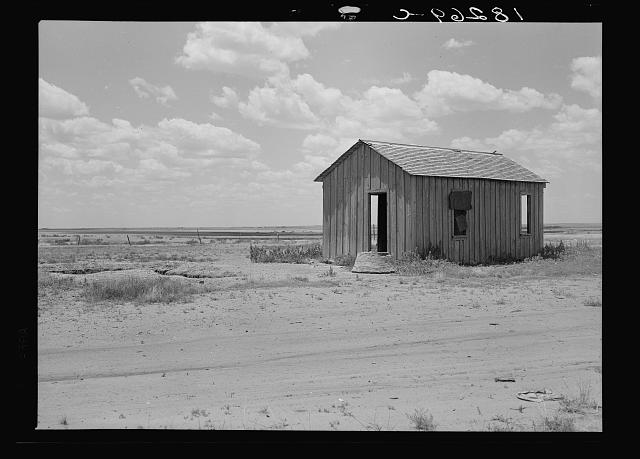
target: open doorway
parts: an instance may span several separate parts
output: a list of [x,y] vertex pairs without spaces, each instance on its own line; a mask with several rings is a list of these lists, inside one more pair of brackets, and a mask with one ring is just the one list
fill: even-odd
[[369,194],[369,232],[370,236],[369,241],[369,251],[387,252],[387,194],[385,193]]

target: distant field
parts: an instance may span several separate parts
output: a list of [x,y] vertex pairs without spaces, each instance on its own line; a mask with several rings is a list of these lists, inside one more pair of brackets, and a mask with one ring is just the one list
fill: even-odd
[[[257,227],[209,227],[195,228],[191,227],[121,228],[60,228],[56,229],[44,228],[38,230],[38,240],[40,244],[51,245],[91,245],[126,244],[137,245],[173,243],[202,244],[221,242],[246,241],[264,241],[268,240],[287,241],[318,240],[322,238],[322,225],[317,225],[303,226]],[[585,239],[591,241],[601,240],[602,224],[566,223],[553,223],[544,226],[545,241],[555,241],[564,240],[568,241]]]
[[184,243],[189,244],[203,244],[219,242],[276,240],[277,241],[294,241],[320,239],[322,235],[322,228],[318,226],[298,226],[294,227],[266,227],[192,228],[81,228],[38,229],[38,243],[57,245],[85,245],[130,244],[134,245],[149,244]]

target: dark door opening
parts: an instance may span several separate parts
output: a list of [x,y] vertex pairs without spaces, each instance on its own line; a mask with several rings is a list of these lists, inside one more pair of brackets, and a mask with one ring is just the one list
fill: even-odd
[[387,252],[387,193],[381,193],[379,194],[371,194],[369,203],[370,241],[369,251]]

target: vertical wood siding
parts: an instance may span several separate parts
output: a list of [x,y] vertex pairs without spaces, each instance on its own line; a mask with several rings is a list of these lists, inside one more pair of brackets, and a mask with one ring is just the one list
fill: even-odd
[[330,257],[329,246],[330,248],[330,214],[331,208],[330,193],[330,189],[329,182],[325,181],[323,184],[323,257],[328,258]]
[[[395,257],[417,249],[422,252],[430,246],[439,247],[443,255],[451,260],[467,264],[487,263],[494,259],[506,257],[521,259],[534,255],[543,247],[543,197],[545,184],[494,180],[416,176],[409,174],[367,146],[361,144],[342,159],[325,177],[323,183],[323,255],[332,258],[348,254],[355,256],[360,252],[369,250],[369,192],[387,192],[387,250]],[[449,209],[448,195],[454,189],[472,191],[472,207],[467,213],[467,236],[453,239],[453,210]],[[520,235],[521,218],[520,193],[531,195],[531,236]]]

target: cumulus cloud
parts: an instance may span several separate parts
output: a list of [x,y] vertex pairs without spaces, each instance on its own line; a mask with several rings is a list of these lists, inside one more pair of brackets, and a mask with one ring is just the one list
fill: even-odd
[[442,46],[446,49],[458,49],[474,45],[475,44],[472,40],[467,40],[459,41],[454,38],[450,38],[450,39],[446,41]]
[[194,32],[189,33],[181,54],[176,59],[177,63],[188,69],[204,69],[216,72],[226,72],[254,77],[258,75],[270,75],[288,72],[288,63],[302,60],[308,58],[310,54],[301,37],[315,35],[323,30],[338,27],[333,23],[276,23],[266,26],[258,22],[210,22],[197,24]]
[[211,95],[211,101],[217,106],[224,108],[231,108],[236,106],[238,102],[238,98],[236,92],[231,87],[224,86],[222,89],[222,95],[218,96]]
[[571,77],[571,87],[577,90],[586,92],[596,99],[602,97],[602,59],[600,55],[596,57],[581,57],[573,59],[571,66],[573,73]]
[[42,164],[46,166],[58,167],[66,175],[92,175],[107,172],[120,172],[124,170],[122,166],[114,162],[94,159],[74,161],[63,157],[47,157],[43,159]]
[[597,109],[586,109],[574,104],[562,106],[561,110],[553,116],[555,121],[544,127],[538,127],[531,129],[507,129],[497,136],[480,139],[462,137],[454,139],[451,144],[456,148],[490,151],[496,150],[522,162],[526,166],[548,178],[558,177],[567,171],[581,168],[599,172],[601,165],[602,113]]
[[[196,123],[181,118],[163,119],[155,126],[142,125],[135,127],[125,120],[114,118],[110,124],[88,116],[64,120],[41,118],[39,137],[40,168],[44,172],[50,170],[57,171],[71,180],[87,186],[111,185],[124,182],[129,186],[142,186],[150,180],[178,180],[195,175],[211,174],[220,168],[242,168],[254,161],[260,152],[260,145],[229,129],[208,123]],[[104,177],[88,183],[82,175],[90,175]]]
[[473,76],[438,70],[433,70],[427,73],[427,83],[414,96],[424,110],[431,116],[440,116],[458,112],[477,110],[504,110],[516,112],[524,112],[535,108],[556,109],[561,105],[562,98],[556,94],[545,95],[532,88],[524,87],[517,91],[500,89]]
[[169,120],[164,119],[158,123],[158,128],[155,132],[157,137],[166,141],[180,149],[202,156],[231,157],[248,157],[257,152],[260,148],[258,144],[227,128],[213,125],[209,123],[198,124],[187,120],[178,118]]
[[[444,71],[434,70],[427,73],[427,83],[411,97],[398,88],[373,85],[359,95],[345,95],[337,88],[328,87],[314,79],[312,75],[304,73],[292,78],[286,73],[269,77],[264,86],[251,89],[247,100],[238,103],[239,112],[245,117],[261,124],[318,131],[337,139],[358,137],[394,141],[401,141],[439,131],[439,126],[433,118],[459,112],[467,112],[475,110],[504,110],[514,112],[525,112],[535,108],[554,109],[560,106],[562,99],[558,94],[543,94],[532,88],[524,87],[519,90],[500,89],[473,76]],[[409,80],[410,74],[404,74],[405,79]]]
[[399,89],[395,88],[372,86],[364,92],[361,98],[355,99],[347,99],[344,112],[336,117],[330,128],[331,132],[340,137],[353,137],[355,132],[360,138],[379,139],[385,139],[393,141],[400,141],[410,137],[423,135],[439,131],[438,123],[429,119],[417,102],[406,95]]
[[252,89],[249,94],[246,102],[239,102],[238,107],[241,115],[260,124],[269,124],[284,127],[303,129],[313,129],[319,127],[320,120],[312,111],[308,103],[304,100],[303,96],[295,91],[290,83],[284,85],[267,83],[265,86]]
[[39,115],[43,117],[62,119],[88,115],[89,110],[86,104],[81,101],[78,97],[48,82],[39,77]]
[[162,87],[149,83],[141,77],[136,77],[129,80],[130,85],[132,86],[139,98],[155,98],[156,101],[161,104],[167,106],[169,101],[178,99],[173,89],[169,85]]
[[286,75],[270,78],[263,87],[257,87],[250,91],[248,101],[239,103],[240,114],[260,123],[284,127],[293,127],[301,129],[319,129],[323,132],[328,130],[337,138],[345,136],[351,137],[356,133],[363,136],[387,138],[399,140],[410,134],[422,134],[437,131],[437,124],[426,117],[418,103],[406,95],[399,89],[385,87],[373,86],[363,92],[361,97],[353,97],[345,95],[337,88],[327,87],[308,74],[302,74],[293,79]]

